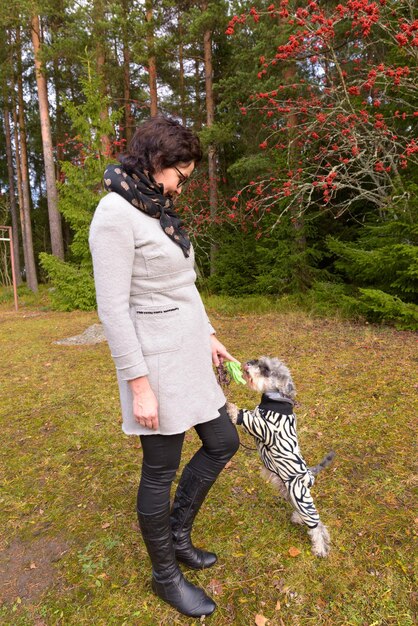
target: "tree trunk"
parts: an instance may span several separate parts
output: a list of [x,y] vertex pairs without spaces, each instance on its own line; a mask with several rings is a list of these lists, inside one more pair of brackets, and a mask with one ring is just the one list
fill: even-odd
[[[213,90],[212,42],[212,31],[206,30],[204,34],[204,56],[205,78],[206,106],[207,115],[206,118],[207,127],[210,128],[214,124],[215,108]],[[211,221],[214,222],[218,211],[218,194],[217,171],[217,152],[215,144],[210,144],[208,148],[208,164],[209,186],[209,200]],[[211,275],[215,272],[215,259],[218,247],[215,243],[212,243],[210,253],[210,271]]]
[[17,189],[18,200],[22,241],[22,245],[24,256],[24,260],[25,268],[27,265],[27,250],[24,229],[23,197],[22,190],[22,182],[20,162],[20,153],[18,129],[18,120],[16,100],[12,94],[13,108],[13,124],[14,134],[15,156],[16,167]]
[[129,4],[127,0],[123,0],[123,15],[124,21],[122,29],[123,45],[123,65],[124,87],[124,113],[125,131],[124,136],[128,145],[133,135],[134,126],[134,122],[132,114],[131,99],[130,59],[131,61],[130,49],[130,45],[128,33],[129,13]]
[[33,15],[31,22],[31,30],[33,47],[35,59],[35,68],[38,94],[43,152],[47,192],[47,200],[52,254],[60,259],[64,260],[64,248],[62,232],[61,216],[58,210],[58,198],[55,174],[55,169],[52,138],[50,121],[46,79],[40,56],[41,43],[40,36],[40,25],[38,15]]
[[19,225],[16,200],[13,162],[12,153],[12,145],[10,123],[10,113],[6,104],[4,110],[4,119],[6,146],[6,153],[8,174],[9,186],[10,208],[12,226],[13,242],[13,252],[17,286],[22,283],[19,248]]
[[134,122],[132,114],[131,104],[130,81],[130,52],[128,43],[124,43],[123,46],[124,72],[124,110],[125,132],[126,143],[128,144],[132,138],[134,128]]
[[[52,80],[53,80],[55,99],[55,135],[54,139],[56,146],[57,163],[56,164],[56,180],[61,181],[61,163],[64,159],[64,150],[63,148],[64,136],[63,113],[64,111],[60,92],[64,91],[65,78],[63,78],[61,66],[63,59],[54,54],[52,63],[53,67]],[[64,23],[60,16],[58,15],[52,18],[50,22],[52,44],[59,45],[59,29],[63,27]],[[60,9],[62,8],[60,3]]]
[[[298,124],[297,113],[291,113],[288,118],[288,134],[289,138],[288,155],[288,164],[289,170],[293,170],[297,167],[297,163],[299,159],[299,149],[296,144],[297,126]],[[305,250],[306,246],[306,239],[304,231],[304,226],[302,212],[292,205],[290,210],[291,218],[291,222],[293,227],[297,248],[301,251]],[[283,74],[285,84],[292,85],[296,80],[296,66],[294,62],[289,62],[285,68]]]
[[[102,83],[103,107],[100,112],[99,116],[102,121],[108,120],[109,114],[107,103],[107,92],[105,70],[105,64],[106,58],[104,45],[105,35],[104,29],[105,15],[103,3],[103,0],[94,0],[93,9],[94,32],[96,47],[96,70],[101,79]],[[112,152],[112,147],[110,138],[108,134],[103,133],[101,137],[102,153],[106,156],[111,156]]]
[[37,278],[33,244],[31,220],[31,199],[29,183],[29,175],[27,153],[26,128],[24,113],[24,108],[21,47],[20,27],[17,27],[16,34],[17,69],[18,109],[19,130],[16,151],[20,145],[20,166],[22,197],[22,205],[23,209],[21,216],[24,245],[26,251],[25,262],[26,278],[28,287],[34,292],[38,292],[38,282]]
[[[56,146],[56,161],[55,166],[56,180],[61,183],[63,179],[63,174],[61,164],[64,160],[65,156],[64,148],[65,142],[65,129],[63,116],[64,110],[62,103],[62,92],[64,92],[64,83],[68,89],[68,79],[63,78],[62,71],[59,66],[62,66],[62,59],[55,55],[53,56],[53,79],[55,98],[55,136],[53,139]],[[61,214],[62,226],[62,233],[64,245],[64,254],[69,248],[72,236],[70,228],[64,217]],[[57,30],[63,25],[58,16],[51,21],[51,29],[53,37],[52,42],[55,43],[54,35],[58,40]]]
[[196,56],[194,64],[195,68],[195,74],[194,72],[195,82],[195,114],[194,118],[195,122],[195,127],[197,131],[202,130],[202,103],[200,85],[200,65],[199,58]]
[[158,115],[158,105],[157,82],[157,75],[156,60],[154,48],[154,37],[153,14],[153,5],[152,0],[147,0],[146,3],[147,38],[148,60],[150,96],[150,114],[152,118]]
[[179,80],[180,102],[180,110],[182,122],[183,125],[186,125],[185,96],[185,84],[184,61],[184,56],[183,33],[182,15],[179,11],[178,16],[179,47]]
[[[292,203],[290,206],[290,219],[293,231],[293,236],[295,244],[295,250],[298,254],[293,270],[293,276],[300,290],[304,291],[311,286],[312,282],[311,270],[307,261],[305,253],[306,249],[306,239],[303,214],[301,210]],[[297,114],[292,112],[288,118],[288,137],[289,141],[288,150],[288,167],[291,172],[297,169],[300,156],[300,149],[296,142],[297,136],[298,118]],[[290,62],[285,68],[283,74],[285,84],[291,85],[297,81],[297,70],[295,62]]]

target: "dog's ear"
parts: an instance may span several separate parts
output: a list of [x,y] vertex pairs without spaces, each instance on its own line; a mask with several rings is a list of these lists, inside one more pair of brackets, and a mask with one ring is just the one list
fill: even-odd
[[259,364],[259,369],[260,375],[264,378],[268,378],[270,375],[271,371],[269,365],[265,362],[267,361],[260,361]]
[[286,385],[285,393],[290,397],[292,398],[296,395],[295,392],[295,387],[292,381],[293,380],[289,380]]

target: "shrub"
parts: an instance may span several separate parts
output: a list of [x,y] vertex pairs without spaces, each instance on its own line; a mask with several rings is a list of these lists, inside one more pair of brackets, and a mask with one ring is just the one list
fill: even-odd
[[72,264],[63,262],[52,255],[41,253],[40,257],[41,263],[51,280],[53,287],[50,291],[51,305],[56,309],[63,311],[70,311],[75,309],[88,310],[92,310],[96,308],[96,303],[94,283],[91,270],[86,267],[78,267]]
[[371,321],[378,322],[382,322],[394,324],[396,328],[406,330],[418,330],[418,305],[403,302],[398,296],[393,296],[377,289],[371,289],[359,288],[360,296],[355,302],[361,312]]

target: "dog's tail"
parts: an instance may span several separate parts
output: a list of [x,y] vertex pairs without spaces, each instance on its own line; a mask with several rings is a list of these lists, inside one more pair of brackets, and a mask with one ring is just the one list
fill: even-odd
[[314,476],[315,476],[332,463],[333,460],[335,456],[335,452],[331,450],[322,460],[321,462],[316,465],[312,467],[309,467],[309,469]]

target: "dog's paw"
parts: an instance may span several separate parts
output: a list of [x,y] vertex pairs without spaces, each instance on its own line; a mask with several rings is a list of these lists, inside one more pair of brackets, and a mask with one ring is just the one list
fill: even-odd
[[330,552],[330,536],[328,530],[325,525],[320,521],[317,527],[308,531],[308,535],[310,536],[312,544],[312,551],[315,556],[326,558]]
[[329,556],[330,550],[330,546],[323,545],[319,547],[312,547],[312,552],[315,556],[323,558],[327,558]]
[[236,424],[238,416],[239,410],[237,406],[233,403],[227,401],[226,406],[227,412],[230,419],[232,423]]

